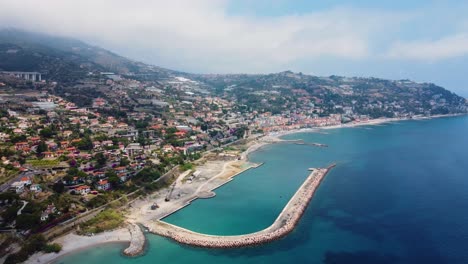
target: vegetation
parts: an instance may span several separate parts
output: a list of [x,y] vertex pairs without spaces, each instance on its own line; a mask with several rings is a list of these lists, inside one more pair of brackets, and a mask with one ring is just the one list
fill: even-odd
[[62,247],[60,244],[56,243],[53,243],[45,245],[43,251],[46,253],[57,253],[61,251]]
[[31,235],[25,242],[22,247],[20,251],[14,254],[9,255],[6,259],[4,263],[7,264],[13,264],[25,262],[28,258],[30,256],[35,253],[39,251],[43,251],[47,253],[54,252],[59,252],[62,247],[58,244],[47,244],[46,239],[41,235],[37,234],[35,235]]
[[59,165],[60,161],[58,160],[53,160],[39,159],[35,159],[33,160],[27,160],[26,163],[29,164],[34,167],[40,168],[44,168],[53,167]]
[[121,212],[113,209],[106,209],[97,215],[92,219],[80,225],[81,231],[79,231],[83,234],[99,233],[105,231],[114,229],[122,225],[124,221],[124,218]]
[[192,170],[194,169],[194,165],[191,163],[186,163],[182,165],[181,164],[180,169],[183,171]]
[[157,180],[161,176],[161,172],[156,168],[152,168],[148,167],[143,169],[135,176],[134,181],[139,182],[151,182]]

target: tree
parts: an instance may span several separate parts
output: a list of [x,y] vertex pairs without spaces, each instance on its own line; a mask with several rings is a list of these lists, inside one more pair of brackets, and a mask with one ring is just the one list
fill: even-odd
[[143,182],[150,182],[155,180],[159,178],[161,175],[160,171],[156,169],[152,168],[145,168],[139,172],[135,177],[135,179],[140,180]]
[[39,133],[40,136],[44,138],[51,138],[56,134],[55,131],[54,131],[49,127],[45,127],[47,128],[43,128]]
[[40,142],[37,147],[36,152],[39,156],[40,155],[44,152],[48,150],[48,148],[47,143],[46,145],[44,141],[40,141]]
[[17,211],[19,210],[19,207],[15,206],[12,206],[10,207],[2,213],[2,217],[6,223],[11,222],[16,219],[17,215]]
[[68,184],[69,183],[73,180],[73,176],[67,174],[67,176],[66,174],[63,178],[63,182],[64,181]]
[[92,150],[93,148],[93,144],[90,138],[88,137],[83,138],[79,143],[78,148],[78,149],[83,150]]
[[10,138],[10,142],[14,144],[19,142],[26,141],[27,137],[24,135],[19,135],[13,134]]
[[130,161],[125,157],[123,157],[120,161],[120,166],[128,166],[130,163]]
[[37,234],[39,235],[33,235],[28,239],[28,243],[30,247],[30,249],[34,249],[35,251],[39,251],[43,249],[43,248],[46,244],[46,240],[43,235]]
[[37,226],[40,222],[40,216],[37,214],[20,214],[16,219],[16,227],[19,229],[28,230],[33,228]]
[[97,160],[96,161],[97,165],[100,167],[104,166],[106,164],[107,160],[105,156],[102,152],[100,152],[98,153],[93,157]]
[[[59,193],[63,193],[65,187],[62,181],[58,181],[55,183],[54,184],[52,188],[55,192],[61,194]],[[64,178],[65,180],[65,177]]]
[[108,170],[105,174],[110,184],[114,187],[118,187],[120,184],[120,180],[116,173],[112,170]]

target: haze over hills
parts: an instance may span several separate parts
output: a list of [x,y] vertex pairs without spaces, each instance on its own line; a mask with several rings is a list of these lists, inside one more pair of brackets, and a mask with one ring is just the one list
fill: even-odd
[[[38,71],[44,74],[46,79],[59,82],[59,87],[73,98],[84,98],[89,90],[82,86],[78,90],[75,83],[90,78],[90,73],[111,72],[132,79],[158,82],[180,76],[197,81],[199,85],[216,94],[225,94],[231,96],[252,109],[277,113],[299,105],[301,96],[312,97],[312,102],[327,105],[323,114],[344,113],[348,108],[363,109],[360,113],[369,115],[368,104],[377,104],[371,117],[392,116],[395,111],[402,108],[407,110],[404,112],[420,114],[425,113],[440,114],[466,111],[465,99],[439,86],[428,83],[418,83],[407,80],[394,81],[375,78],[352,78],[336,76],[320,77],[287,71],[273,74],[196,74],[184,73],[142,63],[131,60],[99,47],[89,45],[79,40],[23,31],[16,29],[2,29],[0,33],[0,71]],[[79,105],[90,104],[93,98],[76,101]],[[267,93],[275,101],[262,103]],[[106,97],[106,92],[99,93],[99,88],[95,88],[98,95]],[[388,104],[382,108],[384,101]],[[277,98],[281,94],[281,100]]]
[[7,71],[38,71],[49,76],[48,78],[65,82],[84,77],[88,72],[109,71],[119,74],[127,74],[131,73],[135,74],[148,72],[149,70],[154,73],[162,73],[167,70],[150,66],[120,56],[114,53],[99,47],[89,45],[79,40],[74,39],[24,31],[17,29],[9,28],[0,30],[0,69]]

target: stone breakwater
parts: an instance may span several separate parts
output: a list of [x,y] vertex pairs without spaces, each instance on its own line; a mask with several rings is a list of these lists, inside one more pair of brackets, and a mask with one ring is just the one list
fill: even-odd
[[315,169],[307,178],[298,190],[293,196],[272,225],[265,229],[254,233],[242,235],[230,236],[217,236],[198,233],[161,221],[157,221],[146,225],[149,231],[156,234],[173,239],[180,243],[199,247],[212,248],[234,248],[258,245],[280,239],[289,233],[295,228],[306,209],[316,190],[325,176],[335,165],[332,165],[327,168],[319,169]]
[[131,223],[128,225],[128,229],[130,233],[131,237],[130,243],[129,247],[124,250],[123,253],[128,256],[136,256],[140,254],[144,251],[145,242],[146,240],[144,235],[141,229],[138,225]]

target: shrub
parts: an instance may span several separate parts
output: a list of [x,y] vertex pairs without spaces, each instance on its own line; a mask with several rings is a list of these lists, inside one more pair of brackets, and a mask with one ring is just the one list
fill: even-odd
[[53,244],[49,244],[45,245],[44,249],[42,250],[46,253],[53,253],[51,252],[57,253],[61,251],[62,247],[60,244],[56,243],[51,243]]

